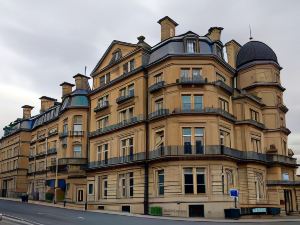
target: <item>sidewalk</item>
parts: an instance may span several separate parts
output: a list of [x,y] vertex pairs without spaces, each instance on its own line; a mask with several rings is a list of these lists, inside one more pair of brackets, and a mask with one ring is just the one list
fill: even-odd
[[[296,216],[277,216],[270,218],[269,218],[245,219],[242,218],[238,220],[224,219],[214,219],[196,218],[174,217],[167,217],[153,216],[147,215],[133,214],[121,212],[100,210],[88,210],[88,212],[100,213],[105,214],[120,215],[127,216],[144,218],[159,219],[163,220],[184,221],[205,222],[231,223],[242,223],[240,222],[249,223],[255,223],[276,222],[299,222],[300,225],[300,214]],[[25,204],[32,204],[60,208],[75,210],[84,211],[84,205],[82,205],[82,209],[80,208],[69,206],[64,207],[62,203],[55,204],[46,202],[29,200],[28,203],[22,203]],[[0,200],[6,200],[10,201],[21,202],[21,200],[20,199],[8,198],[4,198],[0,197]]]

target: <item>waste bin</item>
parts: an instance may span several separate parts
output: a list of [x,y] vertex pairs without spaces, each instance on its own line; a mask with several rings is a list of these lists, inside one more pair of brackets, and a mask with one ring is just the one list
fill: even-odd
[[240,211],[240,209],[235,208],[232,208],[228,209],[224,209],[225,217],[225,218],[232,219],[239,219],[241,214]]
[[26,194],[24,195],[22,195],[21,198],[22,202],[28,202],[28,195]]

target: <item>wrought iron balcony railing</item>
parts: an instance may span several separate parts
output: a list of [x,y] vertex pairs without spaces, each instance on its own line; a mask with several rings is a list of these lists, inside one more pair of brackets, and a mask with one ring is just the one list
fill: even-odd
[[[58,159],[58,165],[83,165],[87,164],[87,159],[85,158],[60,158],[62,159]],[[53,165],[56,165],[56,161],[55,164]]]
[[161,117],[169,114],[169,109],[160,109],[156,111],[151,113],[148,115],[149,119],[152,119]]
[[190,157],[194,158],[196,157],[219,156],[224,156],[228,157],[233,158],[240,161],[257,161],[268,164],[279,163],[295,165],[297,164],[297,159],[286,156],[280,155],[273,155],[269,154],[259,153],[252,151],[242,151],[223,146],[219,145],[214,145],[204,146],[198,145],[200,146],[165,146],[155,150],[149,152],[149,159],[154,160],[163,158],[182,157]]
[[155,92],[163,88],[165,84],[165,82],[163,81],[159,81],[161,82],[158,82],[150,86],[148,90],[149,90],[150,94],[151,93]]
[[89,162],[88,165],[88,169],[93,169],[107,167],[119,165],[133,163],[143,161],[146,159],[145,155],[146,156],[145,152],[140,152],[142,153],[138,153],[130,155],[118,157],[110,158],[104,160],[98,161]]
[[296,185],[300,185],[300,181],[296,181],[284,180],[267,180],[267,184],[268,186],[277,185],[287,185],[291,186]]
[[189,113],[206,114],[215,114],[220,115],[230,120],[236,121],[236,119],[233,115],[228,112],[224,110],[219,108],[214,108],[206,107],[204,108],[193,108],[195,109],[187,108],[176,108],[174,111],[174,113]]
[[50,148],[48,149],[47,154],[53,154],[57,153],[57,150],[55,146],[54,148]]
[[120,96],[116,99],[116,103],[119,104],[120,104],[133,98],[134,98],[134,92],[132,92],[134,91],[130,92],[126,95]]
[[142,115],[138,115],[140,116],[133,117],[127,120],[125,120],[119,123],[111,125],[105,127],[89,133],[89,137],[93,137],[98,135],[106,133],[122,128],[138,123],[143,121],[144,120],[144,116]]
[[107,101],[105,101],[101,104],[97,105],[97,106],[98,107],[94,108],[94,112],[98,112],[105,109],[109,107],[109,102]]
[[206,77],[205,79],[201,76],[197,76],[187,77],[183,76],[176,80],[176,83],[183,84],[207,84],[208,82]]

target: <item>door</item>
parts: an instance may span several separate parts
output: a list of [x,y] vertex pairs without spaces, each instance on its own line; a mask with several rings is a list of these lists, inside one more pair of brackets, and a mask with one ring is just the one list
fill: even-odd
[[3,197],[7,197],[7,180],[4,180],[3,183],[2,196]]
[[204,205],[189,205],[189,217],[204,217]]
[[285,210],[287,215],[289,215],[293,210],[292,198],[292,194],[291,190],[284,190],[284,194],[285,206]]
[[77,192],[77,202],[83,202],[83,189],[79,189]]

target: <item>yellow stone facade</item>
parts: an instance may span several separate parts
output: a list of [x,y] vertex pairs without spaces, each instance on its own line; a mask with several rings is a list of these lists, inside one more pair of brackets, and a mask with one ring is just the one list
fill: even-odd
[[[4,156],[10,139],[16,138],[14,142],[19,143],[24,139],[27,144],[23,146],[25,152],[24,167],[28,166],[28,175],[22,176],[28,188],[16,192],[27,193],[33,198],[45,201],[47,193],[55,191],[55,201],[63,200],[81,206],[85,205],[89,209],[123,211],[141,214],[154,214],[154,210],[160,210],[162,215],[169,216],[218,218],[224,216],[224,209],[235,208],[234,202],[229,193],[231,189],[237,189],[239,193],[237,205],[243,215],[270,214],[298,214],[300,205],[300,182],[296,175],[297,164],[291,149],[287,149],[289,130],[286,126],[285,115],[288,110],[283,103],[284,88],[280,81],[280,67],[275,54],[268,46],[261,42],[251,41],[242,46],[233,39],[224,45],[221,41],[222,27],[211,27],[206,35],[200,36],[192,32],[176,35],[177,23],[167,16],[158,21],[161,26],[161,42],[152,47],[146,43],[143,36],[138,37],[138,44],[113,41],[97,64],[91,74],[93,84],[91,90],[87,81],[88,77],[79,74],[75,76],[76,89],[72,90],[72,84],[64,82],[62,86],[62,103],[47,97],[41,98],[41,113],[37,116],[28,116],[28,108],[24,112],[24,120],[32,120],[34,124],[40,118],[52,110],[58,110],[56,117],[30,129],[8,133],[1,139],[1,188],[6,190],[8,173],[13,176],[11,171],[5,172],[2,167],[8,159]],[[256,47],[264,51],[263,57],[252,52]],[[83,105],[72,105],[73,99],[76,103],[83,101]],[[80,96],[86,100],[74,100],[75,96]],[[80,145],[80,158],[76,153]],[[223,52],[226,47],[227,62]]]

